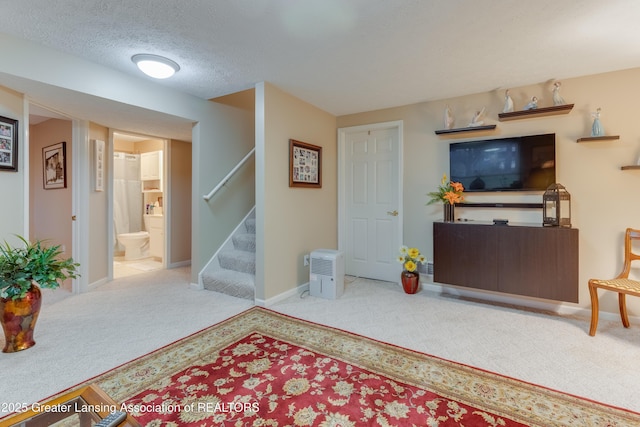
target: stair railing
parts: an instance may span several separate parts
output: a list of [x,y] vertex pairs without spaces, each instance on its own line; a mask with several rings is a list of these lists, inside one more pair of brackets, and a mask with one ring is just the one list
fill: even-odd
[[255,152],[255,146],[225,177],[218,185],[211,190],[208,194],[203,196],[203,199],[208,202],[234,175],[249,159]]

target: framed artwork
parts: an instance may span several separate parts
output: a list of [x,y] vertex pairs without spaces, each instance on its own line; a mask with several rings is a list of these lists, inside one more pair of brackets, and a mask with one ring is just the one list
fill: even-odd
[[11,119],[0,116],[0,170],[11,171],[18,172],[18,120]]
[[321,176],[322,176],[321,162],[322,154],[322,147],[290,139],[290,160],[289,187],[298,187],[321,188],[322,184]]
[[104,160],[105,142],[101,140],[94,140],[95,148],[95,191],[99,192],[103,191],[104,187]]
[[43,181],[44,189],[53,189],[66,188],[66,142],[61,142],[56,144],[43,148]]

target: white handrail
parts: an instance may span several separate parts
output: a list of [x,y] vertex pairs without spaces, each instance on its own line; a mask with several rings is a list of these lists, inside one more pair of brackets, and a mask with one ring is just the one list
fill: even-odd
[[208,202],[215,194],[218,190],[224,186],[231,178],[235,174],[239,168],[243,166],[249,158],[253,155],[255,151],[255,146],[233,169],[229,172],[223,180],[206,195],[203,196],[203,199]]

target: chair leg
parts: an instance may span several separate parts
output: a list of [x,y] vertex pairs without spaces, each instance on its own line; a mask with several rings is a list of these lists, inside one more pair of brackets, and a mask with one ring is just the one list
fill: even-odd
[[591,336],[595,336],[598,322],[599,310],[599,304],[598,299],[597,288],[593,284],[589,283],[589,290],[591,299],[592,311],[590,328],[589,335]]
[[619,304],[620,314],[623,325],[626,329],[630,327],[626,306],[626,295],[623,293],[619,293]]

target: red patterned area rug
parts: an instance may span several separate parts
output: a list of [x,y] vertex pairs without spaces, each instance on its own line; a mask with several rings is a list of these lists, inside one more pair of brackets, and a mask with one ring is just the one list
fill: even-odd
[[314,426],[329,427],[372,426],[627,426],[640,425],[640,415],[448,361],[255,307],[234,317],[91,380],[127,409],[141,424],[151,426]]

